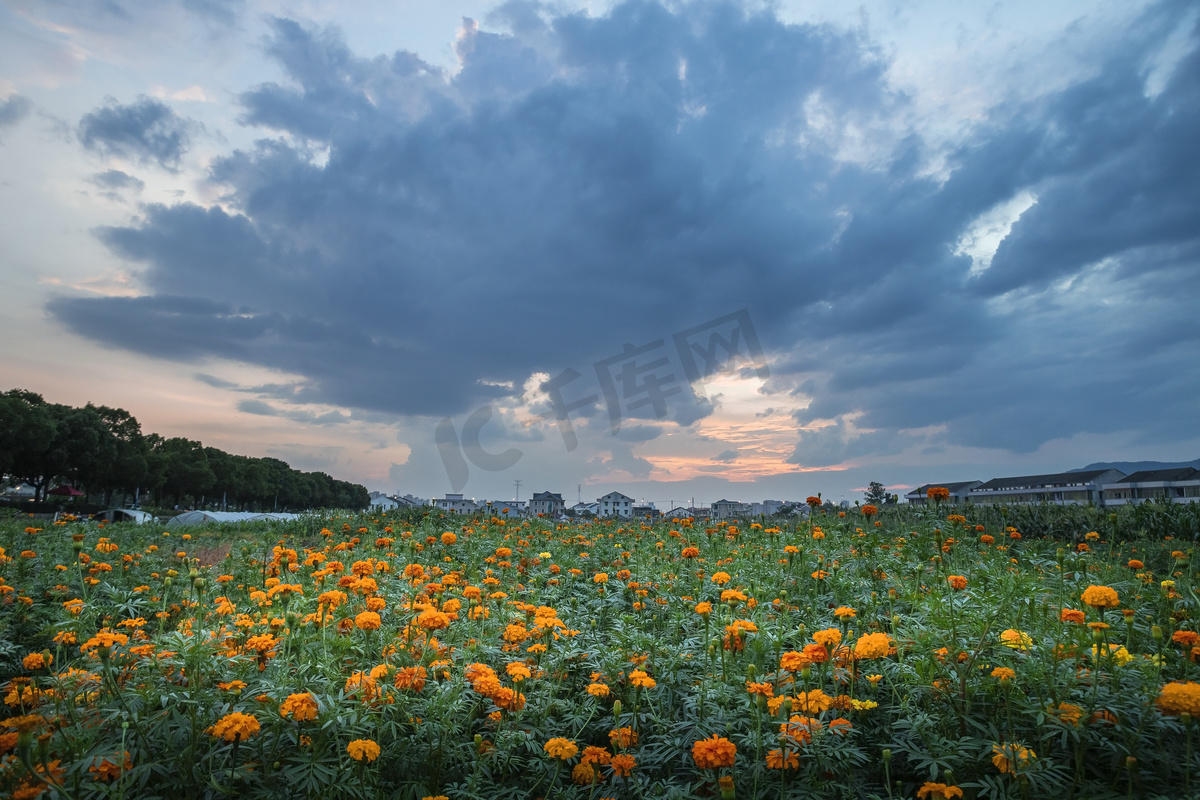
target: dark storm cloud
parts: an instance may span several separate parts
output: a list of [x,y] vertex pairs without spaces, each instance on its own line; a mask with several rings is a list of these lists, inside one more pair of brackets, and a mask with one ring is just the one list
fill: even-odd
[[144,164],[153,162],[165,169],[174,170],[190,144],[191,137],[198,124],[179,116],[165,104],[153,98],[142,96],[133,104],[122,105],[110,99],[107,105],[84,115],[79,124],[78,137],[84,147],[102,155],[130,158]]
[[[928,145],[915,133],[893,136],[908,101],[885,83],[886,62],[860,32],[783,24],[771,12],[748,12],[733,3],[624,2],[603,17],[557,16],[532,3],[511,3],[488,23],[511,32],[494,34],[467,23],[457,46],[463,70],[452,76],[407,52],[368,59],[351,51],[337,31],[279,19],[266,47],[287,78],[243,93],[244,121],[285,135],[216,161],[212,178],[229,192],[222,207],[150,206],[134,225],[99,232],[116,254],[142,266],[147,298],[58,299],[50,310],[75,330],[110,344],[168,358],[229,357],[306,376],[290,399],[401,413],[452,415],[476,408],[536,371],[588,370],[595,361],[746,307],[773,362],[772,383],[813,399],[796,423],[834,419],[834,425],[801,434],[793,461],[825,463],[944,441],[1031,450],[1052,437],[1134,428],[1154,440],[1194,413],[1200,375],[1170,368],[1199,343],[1194,321],[1200,218],[1200,158],[1192,141],[1200,125],[1200,54],[1194,49],[1175,67],[1159,95],[1146,93],[1143,64],[1188,9],[1184,2],[1156,5],[1088,78],[1047,97],[999,106],[950,157],[947,175],[927,175]],[[1037,196],[981,275],[955,246],[976,217],[1026,190]],[[838,149],[855,132],[866,137],[871,160],[845,160]],[[671,418],[685,425],[712,409],[690,401],[674,405]],[[611,465],[640,475],[650,469],[621,444]]]
[[27,116],[32,111],[33,105],[29,99],[19,94],[13,94],[4,100],[0,101],[0,129],[15,125]]

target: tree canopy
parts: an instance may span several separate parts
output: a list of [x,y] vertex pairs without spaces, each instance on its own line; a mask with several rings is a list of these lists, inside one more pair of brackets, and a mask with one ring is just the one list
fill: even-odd
[[227,453],[183,437],[165,438],[153,433],[143,434],[139,423],[127,410],[90,404],[80,407],[49,403],[40,394],[16,388],[0,394],[0,476],[31,485],[39,501],[55,483],[65,482],[89,494],[102,494],[106,504],[140,493],[149,493],[157,504],[220,506],[240,510],[300,510],[318,507],[360,509],[370,504],[365,486],[338,480],[322,472],[302,472],[276,458],[256,458]]

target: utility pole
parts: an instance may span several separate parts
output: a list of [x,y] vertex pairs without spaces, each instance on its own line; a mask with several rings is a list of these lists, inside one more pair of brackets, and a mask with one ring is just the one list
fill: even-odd
[[519,502],[519,491],[522,481],[518,479],[519,480],[514,480],[516,491],[516,496],[514,499]]
[[577,503],[581,503],[581,484],[577,484]]

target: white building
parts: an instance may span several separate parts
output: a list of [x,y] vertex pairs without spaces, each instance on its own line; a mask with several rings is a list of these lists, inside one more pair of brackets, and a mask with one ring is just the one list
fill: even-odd
[[975,504],[1000,505],[1049,503],[1057,505],[1092,504],[1101,505],[1104,485],[1116,483],[1126,476],[1123,472],[1113,469],[1106,469],[1052,474],[992,479],[970,490],[967,496]]
[[597,499],[599,509],[598,516],[605,517],[617,516],[627,518],[631,517],[634,499],[619,492],[615,491]]
[[1200,502],[1200,470],[1190,467],[1139,471],[1117,481],[1103,485],[1103,506],[1115,506],[1155,500],[1168,500],[1173,503]]
[[381,492],[374,491],[370,493],[370,508],[375,510],[386,511],[392,510],[399,507],[400,504],[397,501]]
[[565,505],[561,494],[547,491],[535,493],[529,503],[529,514],[534,515],[540,515],[544,517],[557,517],[565,511]]
[[711,504],[712,516],[715,519],[726,519],[743,516],[751,514],[751,504],[722,499]]
[[435,498],[430,501],[430,505],[443,511],[448,513],[463,514],[471,514],[477,512],[480,507],[473,499],[466,500],[461,493],[455,494],[448,493],[444,498]]

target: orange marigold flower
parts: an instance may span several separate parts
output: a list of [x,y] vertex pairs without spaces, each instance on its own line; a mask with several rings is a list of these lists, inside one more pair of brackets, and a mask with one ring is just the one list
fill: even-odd
[[1060,617],[1060,621],[1069,622],[1077,624],[1083,624],[1085,621],[1085,615],[1083,611],[1075,609],[1065,608],[1061,610]]
[[446,532],[441,535],[441,541],[443,545],[452,545],[456,543],[457,539],[456,533],[451,532]]
[[587,686],[587,692],[591,695],[597,697],[604,697],[610,695],[610,688],[606,685],[602,683],[592,683]]
[[418,626],[427,630],[439,630],[449,627],[450,621],[449,614],[432,609],[426,609],[417,618],[416,623]]
[[366,631],[379,629],[381,625],[381,618],[378,613],[370,611],[363,611],[355,617],[355,625],[358,629]]
[[785,757],[782,750],[776,749],[768,752],[766,761],[768,769],[798,769],[799,765],[799,756],[797,751],[789,751]]
[[980,542],[986,545],[990,545],[994,543],[994,537],[987,534],[985,534],[980,537]]
[[1155,703],[1164,714],[1179,716],[1185,713],[1190,714],[1193,718],[1200,717],[1200,684],[1191,681],[1170,683],[1163,686]]
[[350,742],[347,746],[347,751],[351,757],[357,761],[363,761],[372,762],[377,759],[381,751],[380,745],[372,740],[366,739],[357,739]]
[[700,602],[695,607],[695,612],[701,615],[707,615],[711,613],[712,607],[711,603],[707,602]]
[[47,653],[34,652],[29,654],[22,659],[22,664],[25,669],[30,671],[34,671],[48,667],[53,660],[53,656]]
[[628,777],[636,765],[636,760],[633,756],[626,754],[619,754],[612,757],[611,766],[614,774],[623,777]]
[[531,677],[531,672],[526,664],[520,662],[513,662],[506,665],[506,672],[516,683],[527,679]]
[[1092,585],[1087,588],[1083,593],[1081,598],[1084,603],[1094,608],[1101,609],[1119,606],[1119,599],[1118,594],[1112,587]]
[[596,746],[589,746],[584,749],[581,759],[581,763],[586,764],[609,764],[612,759],[612,755],[605,748]]
[[614,747],[623,749],[635,746],[638,742],[638,733],[627,726],[610,731],[609,735],[610,741]]
[[853,654],[856,659],[865,660],[880,658],[887,656],[891,649],[891,638],[885,633],[871,633],[860,637],[855,643]]
[[420,666],[402,668],[398,671],[394,680],[394,685],[400,689],[407,689],[417,692],[422,691],[425,685],[427,677],[427,672],[425,668]]
[[693,546],[690,546],[683,548],[681,556],[686,559],[690,559],[698,557],[700,553],[699,549]]
[[818,631],[813,634],[813,640],[829,650],[835,649],[840,643],[842,639],[842,634],[840,630],[835,628],[831,628]]
[[950,495],[948,488],[942,487],[929,487],[926,491],[927,499],[938,501],[948,499]]
[[868,504],[861,507],[861,512],[864,516],[869,517],[874,515],[878,513],[878,509],[875,505]]
[[790,672],[799,672],[813,662],[803,654],[795,651],[782,654],[781,659],[780,669]]
[[656,681],[645,672],[641,670],[634,670],[629,673],[629,680],[635,687],[648,689],[657,687]]
[[965,589],[968,583],[967,579],[963,576],[959,575],[950,575],[947,579],[950,586],[956,590],[961,590]]
[[1016,769],[1026,767],[1036,756],[1033,750],[1016,743],[1009,743],[1004,745],[994,744],[992,762],[1001,773],[1015,773]]
[[961,798],[964,796],[962,790],[956,786],[950,786],[944,783],[926,782],[917,791],[918,800],[952,800],[952,798]]
[[318,705],[314,696],[310,693],[304,693],[290,694],[279,709],[282,717],[292,716],[297,721],[310,721],[316,718],[318,710]]
[[724,585],[730,582],[731,577],[727,572],[719,571],[712,575],[711,580],[714,583],[718,585]]
[[1177,630],[1171,637],[1173,642],[1185,647],[1200,645],[1200,634],[1194,631],[1186,630]]
[[101,759],[98,765],[94,763],[88,768],[96,781],[109,781],[119,778],[126,771],[132,769],[132,764],[129,752],[125,751],[119,759],[122,763],[116,763],[106,757]]
[[820,689],[815,689],[810,691],[798,693],[793,700],[793,709],[814,715],[822,713],[832,707],[833,699]]
[[851,607],[842,606],[835,609],[834,616],[844,621],[856,617],[856,610]]
[[1144,568],[1144,563],[1141,561],[1136,559],[1132,559],[1127,562],[1127,567],[1133,570],[1140,570]]
[[574,757],[578,752],[578,747],[574,741],[559,737],[553,737],[544,746],[545,752],[551,756],[565,761]]
[[1003,683],[1013,680],[1017,675],[1013,669],[1006,667],[996,667],[991,673],[991,677],[998,679]]
[[258,733],[261,727],[259,721],[252,715],[239,712],[232,712],[222,717],[218,722],[208,729],[209,733],[215,737],[222,738],[229,742],[244,741],[250,736]]
[[714,769],[733,766],[736,755],[736,745],[727,739],[713,734],[712,737],[694,742],[692,753],[695,763],[702,769]]

